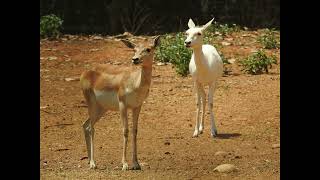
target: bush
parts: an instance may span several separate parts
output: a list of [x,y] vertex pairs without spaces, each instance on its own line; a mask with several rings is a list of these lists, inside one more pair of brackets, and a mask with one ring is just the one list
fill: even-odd
[[211,33],[215,33],[217,32],[221,34],[222,36],[226,36],[226,35],[231,33],[234,32],[239,32],[241,29],[241,27],[235,24],[230,25],[226,24],[222,24],[215,22],[214,21],[214,25],[213,23],[209,28],[208,26],[207,32]]
[[50,15],[42,16],[40,20],[40,37],[45,38],[47,37],[52,38],[57,38],[60,34],[60,30],[62,26],[63,20],[60,19],[60,18],[53,14]]
[[265,34],[261,35],[263,36],[258,37],[258,41],[264,46],[264,48],[268,49],[272,49],[279,48],[280,47],[277,40],[276,41],[275,32],[272,30],[267,29]]
[[277,64],[276,58],[274,56],[270,57],[267,56],[263,50],[258,50],[260,51],[256,52],[240,62],[241,66],[243,66],[243,68],[242,70],[250,74],[261,74],[264,70],[267,74],[268,72],[268,68],[272,68],[272,64]]
[[192,51],[184,46],[184,44],[185,36],[180,32],[175,35],[167,35],[162,38],[160,44],[157,48],[155,54],[157,60],[164,63],[169,62],[173,64],[175,68],[177,73],[182,76],[187,76],[189,72],[189,64],[191,57]]

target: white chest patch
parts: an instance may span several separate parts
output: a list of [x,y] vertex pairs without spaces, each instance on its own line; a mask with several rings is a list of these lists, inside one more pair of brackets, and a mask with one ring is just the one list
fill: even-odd
[[107,109],[116,110],[120,109],[119,108],[119,103],[116,91],[104,91],[94,90],[94,91],[96,98],[97,102],[101,105]]

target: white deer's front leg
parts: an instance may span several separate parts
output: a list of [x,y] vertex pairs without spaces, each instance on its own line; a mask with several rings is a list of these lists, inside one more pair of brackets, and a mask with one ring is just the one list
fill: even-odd
[[197,137],[199,134],[199,124],[200,110],[201,104],[200,95],[200,91],[199,87],[200,88],[198,83],[195,83],[196,97],[197,112],[196,119],[195,130],[193,136],[193,137]]
[[124,103],[122,102],[120,102],[119,105],[120,112],[120,116],[123,126],[123,146],[122,163],[123,165],[122,170],[127,170],[129,169],[126,157],[127,148],[128,136],[129,131],[128,128],[127,111],[127,109]]
[[211,135],[212,137],[216,137],[217,135],[217,130],[214,119],[213,108],[213,96],[215,88],[215,84],[213,84],[209,86],[208,99],[208,103],[210,115],[211,127]]

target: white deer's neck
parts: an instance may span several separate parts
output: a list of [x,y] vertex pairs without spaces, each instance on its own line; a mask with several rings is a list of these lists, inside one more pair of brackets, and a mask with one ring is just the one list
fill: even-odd
[[195,64],[196,64],[197,68],[202,68],[204,66],[203,57],[204,57],[202,49],[202,45],[198,46],[197,46],[193,48],[193,52]]

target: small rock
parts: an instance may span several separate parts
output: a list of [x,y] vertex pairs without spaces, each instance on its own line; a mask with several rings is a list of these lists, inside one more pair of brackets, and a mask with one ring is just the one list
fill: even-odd
[[170,142],[166,142],[163,144],[167,145],[170,145]]
[[232,58],[227,61],[232,64],[237,60],[235,58]]
[[272,147],[273,149],[278,148],[280,148],[280,144],[273,144]]
[[166,64],[162,62],[159,62],[155,65],[159,66],[163,66],[166,65]]
[[40,106],[40,109],[44,109],[48,107],[49,106]]
[[255,53],[259,51],[255,49],[253,49],[252,48],[251,53]]
[[234,165],[230,164],[223,164],[218,166],[212,171],[216,171],[220,172],[225,173],[231,172],[236,170],[236,167]]
[[88,157],[82,157],[80,160],[88,159]]
[[144,162],[141,162],[140,165],[143,166],[148,166],[150,165]]
[[100,49],[91,49],[88,51],[93,52],[98,51]]
[[231,43],[223,41],[223,42],[220,43],[224,46],[228,46],[232,44]]
[[213,155],[218,156],[223,156],[224,157],[228,155],[228,153],[224,151],[219,151],[217,152]]
[[225,38],[225,40],[229,41],[233,41],[233,38]]
[[81,168],[81,165],[78,165],[78,168]]
[[40,57],[40,60],[44,60],[45,58],[44,57]]
[[96,40],[102,40],[103,38],[99,36],[94,36],[93,39]]
[[169,152],[165,152],[165,154],[169,155],[171,153]]
[[70,81],[79,81],[81,79],[79,78],[65,78],[65,81],[69,82]]
[[119,62],[115,62],[111,64],[115,65],[121,65],[123,63]]
[[52,60],[56,60],[58,58],[54,56],[52,56],[47,58],[47,59],[51,61]]

